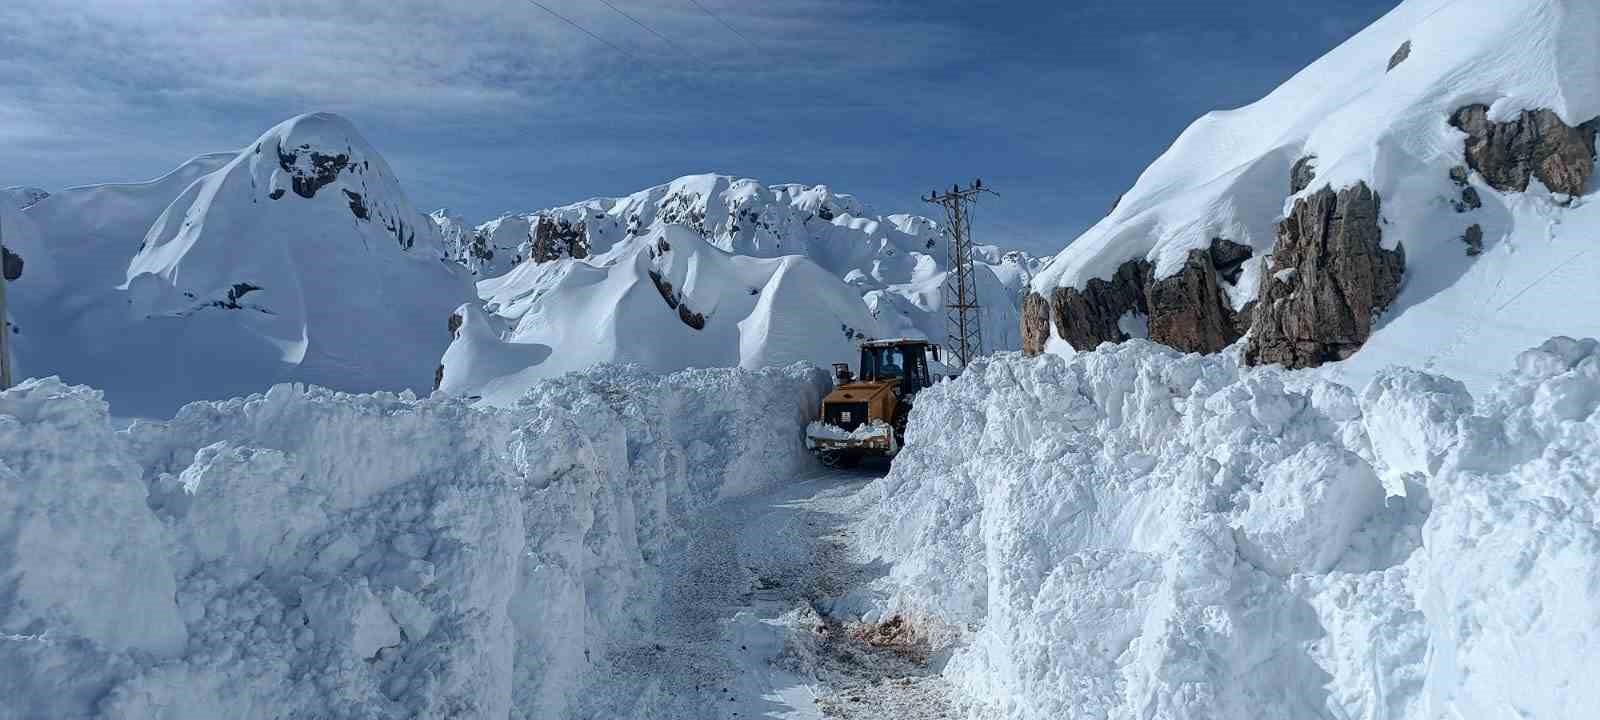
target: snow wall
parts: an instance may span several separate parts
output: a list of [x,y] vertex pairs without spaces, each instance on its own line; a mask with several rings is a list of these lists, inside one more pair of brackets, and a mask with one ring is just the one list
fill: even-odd
[[997,357],[919,396],[907,448],[878,487],[882,499],[862,527],[870,547],[894,563],[890,581],[904,606],[977,629],[944,670],[969,696],[986,699],[1007,718],[1295,719],[1577,718],[1600,706],[1600,686],[1588,679],[1600,654],[1600,537],[1595,501],[1600,492],[1600,364],[1595,341],[1560,338],[1526,352],[1493,391],[1476,399],[1457,381],[1400,368],[1382,372],[1362,391],[1270,370],[1240,372],[1236,357],[1183,355],[1140,340],[1064,359]]
[[0,718],[394,718],[405,717],[560,718],[583,675],[600,672],[610,638],[648,636],[662,585],[658,567],[688,521],[712,503],[792,476],[809,462],[800,445],[803,423],[831,383],[821,370],[798,365],[770,370],[690,370],[662,377],[615,365],[539,383],[518,407],[488,412],[442,396],[418,400],[404,394],[351,395],[287,384],[248,398],[188,405],[172,420],[113,431],[99,391],[37,379],[0,394],[0,668]]

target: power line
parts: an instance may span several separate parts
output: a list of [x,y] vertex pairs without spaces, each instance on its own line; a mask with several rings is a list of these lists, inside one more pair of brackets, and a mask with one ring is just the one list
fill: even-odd
[[670,39],[666,36],[647,25],[637,18],[618,7],[607,0],[599,0],[601,3],[657,37],[667,44],[681,53],[687,54],[686,50]]
[[526,0],[531,4],[541,9],[552,16],[573,27],[597,41],[598,41],[640,63],[644,62],[640,57],[618,45],[609,41],[572,20],[560,14],[536,0]]
[[759,46],[752,40],[707,7],[697,0],[688,0],[693,4],[728,30],[742,39],[753,47],[759,49]]

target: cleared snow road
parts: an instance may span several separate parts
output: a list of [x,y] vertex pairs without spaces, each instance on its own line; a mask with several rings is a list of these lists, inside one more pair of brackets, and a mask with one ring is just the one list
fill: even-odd
[[884,570],[852,559],[852,527],[858,492],[874,478],[868,473],[836,473],[794,481],[766,494],[731,500],[709,511],[669,570],[669,589],[653,635],[612,649],[607,658],[613,670],[594,676],[579,701],[575,718],[661,720],[736,718],[951,718],[946,684],[933,672],[926,647],[902,641],[894,623],[867,627],[858,622],[866,604],[861,590]]

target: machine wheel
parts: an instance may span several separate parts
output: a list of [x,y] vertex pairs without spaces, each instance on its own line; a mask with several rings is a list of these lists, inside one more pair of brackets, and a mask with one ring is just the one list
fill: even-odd
[[859,464],[862,458],[859,453],[843,450],[820,450],[815,454],[820,463],[826,467],[836,469],[847,469],[852,468]]
[[905,435],[908,424],[909,412],[909,408],[908,404],[902,403],[898,409],[891,423],[895,436],[896,441],[902,449],[905,444]]

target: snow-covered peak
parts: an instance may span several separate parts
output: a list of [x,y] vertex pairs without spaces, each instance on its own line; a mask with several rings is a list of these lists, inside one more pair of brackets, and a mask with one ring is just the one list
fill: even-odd
[[[1249,331],[1249,361],[1277,362],[1286,347],[1301,347],[1290,366],[1338,363],[1329,371],[1356,373],[1356,383],[1392,362],[1440,369],[1482,386],[1516,349],[1556,334],[1589,335],[1600,329],[1583,315],[1556,310],[1600,299],[1555,268],[1592,276],[1600,262],[1578,252],[1598,217],[1577,196],[1588,192],[1600,99],[1600,6],[1589,0],[1408,0],[1251,106],[1202,116],[1147,169],[1108,216],[1069,244],[1031,280],[1030,349],[1083,350],[1124,338],[1115,315],[1140,314],[1153,321],[1151,338],[1188,350],[1214,351]],[[1354,312],[1336,313],[1313,297],[1347,281],[1361,286]],[[1287,264],[1333,268],[1349,261],[1352,266],[1310,278]],[[1490,326],[1511,335],[1491,340],[1479,336]],[[1342,223],[1346,209],[1364,221],[1359,228]],[[1337,244],[1347,260],[1325,255]],[[1325,257],[1306,256],[1309,247],[1321,247]],[[1349,238],[1330,245],[1323,236]]]
[[[309,218],[318,215],[348,217],[358,231],[368,252],[387,246],[433,258],[444,257],[444,247],[434,223],[428,222],[410,205],[388,165],[345,118],[327,113],[314,113],[291,118],[268,131],[250,148],[238,154],[228,166],[190,187],[184,196],[193,198],[191,203],[176,202],[149,231],[144,248],[129,269],[129,279],[142,273],[168,273],[178,258],[194,259],[199,239],[205,236],[208,224],[231,225],[238,210],[240,217],[252,217],[263,204],[283,204],[283,213]],[[209,233],[216,241],[215,252],[232,256],[232,234]],[[219,196],[228,202],[214,202]]]
[[386,162],[345,118],[318,112],[289,119],[238,152],[197,157],[155,182],[70,188],[38,201],[24,213],[44,238],[9,300],[20,329],[18,363],[25,375],[58,375],[104,388],[119,414],[162,414],[187,401],[249,393],[283,380],[314,382],[345,390],[431,389],[438,360],[449,340],[444,324],[451,310],[473,296],[467,274],[447,260],[438,227],[410,203]]
[[1272,248],[1274,222],[1285,215],[1291,168],[1300,157],[1314,157],[1315,180],[1301,195],[1330,184],[1336,189],[1365,180],[1387,201],[1408,193],[1433,192],[1412,182],[1423,166],[1432,166],[1441,182],[1450,166],[1460,164],[1460,140],[1448,121],[1454,111],[1472,103],[1490,104],[1492,119],[1503,120],[1528,109],[1550,109],[1574,126],[1600,115],[1600,79],[1592,69],[1600,65],[1600,6],[1587,0],[1406,0],[1390,13],[1291,78],[1265,98],[1244,108],[1210,113],[1196,121],[1143,174],[1107,217],[1074,241],[1033,280],[1037,293],[1109,277],[1125,259],[1142,256],[1156,264],[1156,277],[1169,276],[1182,266],[1186,254],[1220,236],[1265,252]]

